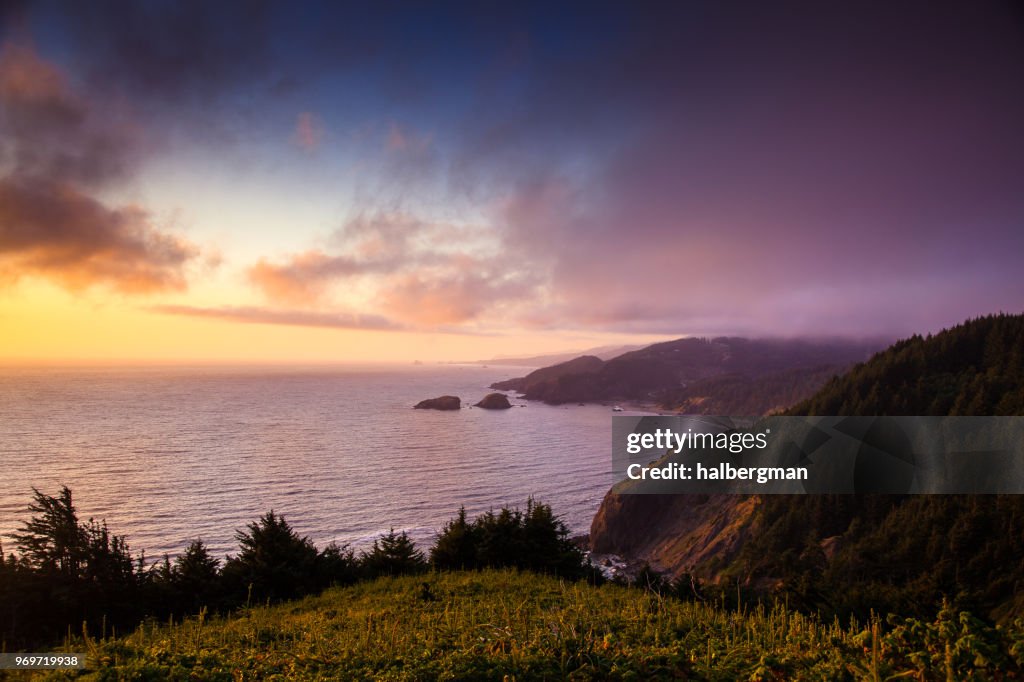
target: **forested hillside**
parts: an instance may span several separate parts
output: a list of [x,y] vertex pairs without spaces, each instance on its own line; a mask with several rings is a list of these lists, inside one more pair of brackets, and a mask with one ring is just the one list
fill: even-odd
[[[677,576],[690,570],[707,579],[781,591],[804,608],[843,615],[853,613],[864,616],[873,611],[921,615],[933,612],[944,600],[1000,621],[1023,611],[1024,602],[1024,496],[770,496],[703,499],[689,496],[617,496],[608,494],[593,524],[591,542],[599,550],[632,552]],[[787,410],[790,415],[1024,415],[1024,316],[996,315],[973,320],[930,337],[915,336],[900,342],[833,380],[813,397]]]
[[813,397],[792,407],[787,413],[798,415],[1024,415],[1024,316],[996,315],[973,320],[933,336],[917,336],[901,341],[845,374],[831,381]]
[[830,378],[884,346],[880,341],[823,341],[718,337],[714,338],[686,338],[655,344],[623,354],[605,362],[596,357],[586,356],[534,371],[525,377],[494,383],[493,389],[521,391],[528,399],[553,403],[624,400],[656,403],[666,409],[700,413],[749,414],[786,406],[811,394]]

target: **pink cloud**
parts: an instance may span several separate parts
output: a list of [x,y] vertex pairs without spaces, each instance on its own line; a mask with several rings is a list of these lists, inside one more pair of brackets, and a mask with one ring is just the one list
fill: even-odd
[[307,152],[311,152],[317,149],[323,141],[326,132],[321,118],[315,114],[310,112],[303,112],[298,115],[295,128],[291,138],[292,142]]
[[249,281],[260,289],[269,299],[290,304],[309,304],[318,302],[323,296],[328,281],[341,273],[338,260],[319,250],[313,250],[292,256],[285,264],[274,264],[263,258],[247,270]]
[[261,260],[247,270],[249,279],[271,302],[309,308],[329,304],[327,295],[357,285],[370,299],[375,311],[383,312],[400,323],[420,328],[436,328],[470,322],[508,302],[529,297],[537,282],[530,274],[510,267],[480,242],[481,232],[468,226],[423,221],[405,213],[384,213],[360,217],[349,222],[336,236],[337,252],[316,249],[293,255],[279,262]]
[[387,136],[386,145],[388,150],[396,152],[406,152],[421,153],[428,150],[432,143],[432,135],[418,135],[410,129],[393,123],[390,128]]
[[362,315],[349,312],[320,313],[300,310],[229,306],[216,308],[209,308],[181,305],[157,305],[146,309],[157,313],[184,316],[210,318],[234,322],[341,329],[386,330],[396,330],[401,328],[385,318],[374,315]]

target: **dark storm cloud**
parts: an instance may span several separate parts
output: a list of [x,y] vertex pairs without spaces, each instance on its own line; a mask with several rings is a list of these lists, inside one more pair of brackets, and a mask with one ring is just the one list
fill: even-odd
[[175,2],[153,2],[130,0],[98,0],[90,3],[65,3],[61,8],[69,35],[93,83],[102,88],[112,87],[131,93],[134,97],[178,107],[217,98],[238,84],[264,81],[273,84],[280,76],[271,69],[267,50],[270,28],[267,3],[257,0],[242,2],[204,2],[200,0],[183,0]]
[[0,132],[4,133],[0,147],[0,159],[10,172],[94,186],[125,178],[136,166],[141,150],[138,127],[123,111],[104,101],[89,101],[73,92],[62,72],[38,56],[32,48],[10,42],[0,48]]
[[7,173],[0,180],[0,274],[7,283],[28,275],[46,278],[72,290],[100,284],[125,293],[141,293],[185,287],[184,268],[198,254],[195,246],[155,227],[148,212],[137,206],[110,208],[87,192],[125,178],[136,167],[141,146],[133,122],[105,103],[88,101],[71,90],[63,73],[25,46],[7,42],[0,50],[0,168]]

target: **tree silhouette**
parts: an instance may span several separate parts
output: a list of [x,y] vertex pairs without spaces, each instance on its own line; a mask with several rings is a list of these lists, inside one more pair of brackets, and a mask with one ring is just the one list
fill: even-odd
[[248,525],[246,530],[236,531],[236,538],[241,546],[239,556],[229,558],[224,568],[225,579],[235,592],[252,590],[252,598],[275,601],[292,598],[313,591],[316,587],[316,573],[317,549],[307,537],[300,537],[283,518],[272,510],[256,521]]
[[218,593],[220,584],[219,560],[211,556],[201,539],[195,539],[175,561],[169,577],[179,607],[183,607],[188,613],[194,613],[204,606],[216,606],[222,600]]
[[431,551],[431,561],[434,567],[442,570],[490,567],[510,567],[560,575],[571,578],[580,578],[588,573],[582,553],[568,538],[568,529],[552,511],[551,507],[529,498],[525,512],[505,507],[496,513],[489,511],[479,516],[471,523],[467,521],[464,508],[460,508],[458,515],[447,524],[439,535]]
[[445,525],[430,551],[430,562],[436,569],[474,569],[479,567],[478,550],[479,535],[475,525],[468,522],[464,506],[459,509],[457,516]]
[[59,574],[71,580],[80,576],[81,567],[86,557],[86,535],[79,523],[73,503],[71,490],[64,485],[57,496],[49,496],[33,487],[33,501],[28,508],[33,515],[30,521],[24,523],[21,531],[12,535],[24,561],[37,571]]
[[392,527],[388,533],[374,542],[371,551],[362,553],[361,560],[364,570],[373,576],[417,573],[426,569],[427,565],[423,553],[417,549],[405,531],[397,534]]
[[346,545],[339,546],[332,542],[320,553],[317,559],[317,579],[319,587],[326,587],[334,585],[347,585],[356,582],[359,576],[359,567],[353,551]]

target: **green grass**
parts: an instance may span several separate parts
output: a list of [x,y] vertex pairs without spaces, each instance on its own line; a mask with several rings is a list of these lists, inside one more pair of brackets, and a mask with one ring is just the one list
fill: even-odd
[[[828,623],[775,606],[751,605],[729,612],[710,604],[663,599],[641,590],[609,585],[598,587],[513,571],[446,573],[378,580],[326,591],[323,595],[269,607],[254,607],[225,618],[191,618],[179,623],[147,623],[129,635],[99,639],[89,636],[68,642],[68,649],[87,651],[92,669],[76,673],[80,679],[224,679],[383,679],[387,680],[678,679],[747,680],[802,679],[1014,679],[1024,650],[1021,630],[992,630],[964,615],[946,613],[933,623],[906,621],[863,626]],[[53,679],[63,679],[66,673],[47,673]]]

